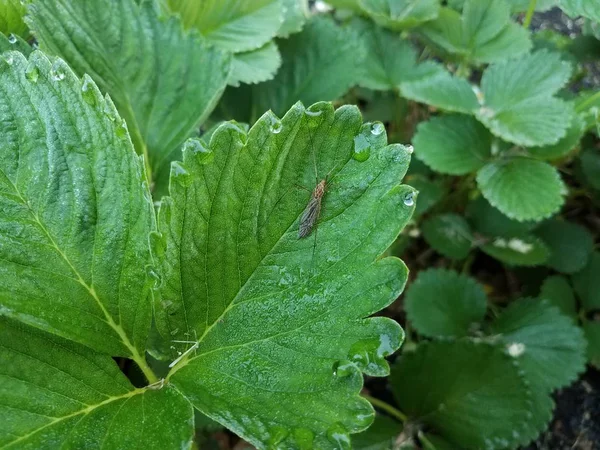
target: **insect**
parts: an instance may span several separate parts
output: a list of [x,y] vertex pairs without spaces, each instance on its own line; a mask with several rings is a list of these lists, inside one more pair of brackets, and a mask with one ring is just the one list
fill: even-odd
[[319,218],[321,210],[322,200],[327,188],[327,179],[324,179],[318,182],[312,193],[311,198],[301,216],[300,221],[298,234],[299,240],[310,235]]

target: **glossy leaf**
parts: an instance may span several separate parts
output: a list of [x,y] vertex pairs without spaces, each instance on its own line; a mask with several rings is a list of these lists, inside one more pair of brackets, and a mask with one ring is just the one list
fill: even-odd
[[369,15],[374,21],[383,26],[396,30],[401,30],[407,28],[414,27],[422,23],[436,18],[438,14],[439,4],[439,0],[359,0],[359,4],[363,11]]
[[600,272],[600,252],[596,251],[592,255],[587,264],[583,269],[572,276],[573,284],[584,309],[588,311],[600,310],[600,278],[598,275]]
[[471,332],[475,330],[477,326],[483,319],[486,311],[487,299],[483,287],[473,279],[453,271],[442,269],[429,269],[418,274],[417,278],[410,286],[406,293],[405,304],[408,319],[417,331],[425,336],[436,337],[444,336],[459,337],[467,336]]
[[229,79],[229,84],[233,86],[239,86],[241,83],[254,84],[270,80],[274,77],[281,64],[281,56],[275,43],[271,41],[264,46],[256,50],[234,54],[232,68]]
[[189,447],[193,436],[193,408],[173,387],[135,389],[121,372],[111,357],[97,353],[85,347],[0,317],[0,379],[3,386],[0,390],[0,446],[4,449],[35,449],[39,450],[99,448],[108,449],[138,448],[162,450],[175,450]]
[[492,65],[484,72],[481,83],[482,103],[476,114],[477,118],[496,135],[507,141],[526,146],[538,146],[554,144],[566,135],[573,114],[572,105],[553,96],[569,79],[571,72],[570,64],[561,60],[558,54],[541,50],[531,54]]
[[463,217],[457,214],[448,213],[433,216],[422,223],[422,231],[425,239],[431,247],[446,257],[453,259],[462,259],[467,256],[473,244],[474,238],[468,223]]
[[540,300],[545,301],[556,307],[565,315],[577,321],[577,305],[574,291],[566,277],[558,275],[554,275],[545,279],[541,287],[540,293],[538,297]]
[[150,1],[144,1],[140,6],[133,0],[88,0],[84,2],[73,2],[66,0],[38,0],[30,8],[29,24],[43,48],[64,58],[78,74],[89,73],[102,90],[109,93],[127,124],[137,151],[147,157],[154,173],[166,167],[185,139],[191,135],[212,110],[226,85],[230,69],[230,55],[210,46],[195,33],[184,33],[178,19],[160,17]]
[[570,274],[577,272],[585,267],[594,249],[594,240],[592,234],[584,227],[572,222],[557,220],[552,220],[542,224],[535,232],[546,244],[550,248],[551,254],[547,264],[558,272]]
[[[155,303],[158,328],[166,339],[198,342],[175,346],[192,350],[176,364],[168,379],[201,411],[255,445],[331,449],[347,445],[350,434],[366,429],[374,414],[368,402],[358,396],[363,381],[359,371],[380,377],[389,371],[384,358],[399,347],[403,331],[390,318],[366,318],[392,302],[402,290],[408,270],[397,258],[378,258],[397,236],[414,211],[415,190],[398,184],[407,170],[410,152],[401,145],[388,146],[381,128],[362,123],[356,107],[343,107],[334,112],[332,104],[318,103],[307,109],[297,103],[281,120],[268,112],[246,133],[233,123],[222,125],[213,135],[208,149],[196,141],[186,145],[182,162],[173,165],[169,198],[163,199],[159,214],[159,229],[163,237],[154,248],[163,279]],[[323,178],[328,181],[316,227],[308,238],[299,239],[299,220],[312,195],[297,185],[311,189]],[[354,159],[356,137],[371,138],[370,156],[363,163]]]
[[167,0],[169,8],[174,12],[178,13],[182,21],[187,28],[195,28],[211,43],[235,53],[257,49],[263,46],[277,34],[284,20],[282,0],[204,0],[200,2],[196,0]]
[[550,251],[542,240],[532,235],[523,235],[519,237],[503,238],[495,238],[490,242],[480,245],[482,251],[500,261],[509,265],[520,266],[537,266],[545,264],[548,260],[550,256]]
[[15,34],[13,35],[26,36],[28,33],[28,29],[23,19],[27,10],[25,4],[22,0],[0,0],[0,33],[4,33],[6,35]]
[[430,167],[437,172],[454,175],[464,175],[482,168],[491,155],[491,145],[492,137],[486,128],[470,116],[462,115],[444,115],[435,117],[426,122],[421,122],[418,127],[416,135],[413,139],[416,157],[422,160]]
[[513,448],[527,443],[545,428],[551,417],[552,401],[548,396],[540,397],[536,409],[532,409],[534,396],[522,375],[518,362],[495,345],[467,340],[428,342],[418,345],[416,352],[405,352],[393,369],[391,381],[393,390],[401,410],[411,418],[427,425],[435,432],[457,448],[466,449],[500,449]]
[[553,166],[540,161],[522,157],[516,157],[497,160],[488,164],[477,173],[477,183],[484,197],[488,200],[490,204],[498,209],[508,217],[521,221],[540,220],[550,216],[558,211],[564,202],[565,186],[558,172]]
[[337,25],[331,18],[315,16],[311,19],[300,33],[293,35],[288,39],[278,41],[283,63],[274,79],[253,87],[251,93],[252,111],[262,112],[271,109],[277,114],[283,114],[298,101],[308,104],[323,100],[333,100],[343,95],[349,88],[357,83],[359,78],[359,65],[362,58],[362,48],[354,33]]
[[567,385],[574,381],[585,368],[586,354],[586,343],[581,329],[568,317],[560,313],[558,309],[546,302],[542,302],[536,299],[521,299],[510,304],[491,326],[491,332],[498,335],[505,344],[508,352],[518,360],[530,383],[541,387],[549,392]]
[[40,51],[32,53],[28,62],[20,53],[8,53],[11,63],[0,63],[0,105],[0,211],[0,313],[47,331],[66,337],[112,355],[131,356],[138,360],[145,345],[151,318],[150,294],[145,265],[151,262],[147,236],[154,226],[154,213],[140,158],[136,156],[127,132],[110,99],[105,100],[89,77],[79,80],[61,59],[52,64]]
[[450,8],[442,8],[437,19],[425,24],[420,30],[428,40],[450,53],[472,61],[488,63],[517,56],[528,51],[531,47],[531,42],[527,31],[510,20],[510,12],[509,5],[503,0],[467,0],[462,7],[462,15]]

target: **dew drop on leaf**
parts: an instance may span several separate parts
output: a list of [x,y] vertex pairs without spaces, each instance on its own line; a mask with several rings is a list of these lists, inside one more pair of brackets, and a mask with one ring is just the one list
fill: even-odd
[[35,64],[30,62],[27,67],[25,73],[25,77],[30,81],[34,83],[38,82],[39,76],[39,69]]
[[115,131],[117,136],[122,139],[125,139],[128,135],[128,129],[127,124],[123,118],[121,122]]
[[347,450],[351,449],[351,441],[350,436],[347,430],[340,424],[336,424],[330,428],[327,432],[327,436],[330,441],[338,447],[335,448],[342,450]]
[[82,95],[83,100],[91,106],[95,106],[99,101],[97,94],[95,91],[92,79],[86,74],[83,78],[83,81],[81,89]]
[[403,201],[404,205],[411,207],[414,205],[414,193],[410,192],[405,195]]
[[61,81],[65,79],[66,75],[66,70],[64,66],[65,64],[64,62],[60,60],[56,60],[52,66],[51,71],[51,76],[53,80],[57,81]]
[[17,43],[17,39],[16,35],[12,34],[10,34],[8,38],[9,43],[11,44],[15,44]]
[[267,449],[276,449],[284,440],[289,434],[288,430],[282,427],[275,426],[271,431],[271,435],[268,439],[267,444]]
[[5,54],[3,58],[8,65],[12,65],[14,63],[14,59],[13,55],[9,54]]
[[282,130],[283,126],[281,121],[273,115],[269,116],[270,122],[270,129],[271,133],[275,134],[279,134]]
[[171,164],[171,179],[173,180],[182,186],[185,187],[189,186],[191,182],[191,176],[189,173],[179,162],[176,161]]
[[339,378],[343,378],[348,376],[355,372],[356,372],[356,368],[351,362],[347,361],[337,361],[333,363],[332,369],[333,375]]
[[314,435],[312,431],[308,429],[304,428],[299,428],[294,430],[293,435],[297,445],[299,449],[304,450],[309,450],[313,449]]
[[382,134],[385,130],[385,126],[380,122],[376,122],[371,125],[371,133],[376,136],[378,136]]
[[413,154],[414,150],[414,147],[412,145],[409,145],[405,146],[407,151],[409,154]]
[[160,287],[162,283],[162,279],[160,275],[153,266],[148,266],[147,269],[147,274],[150,279],[154,280],[154,288],[156,288]]
[[190,153],[194,155],[200,164],[205,164],[211,161],[214,156],[211,150],[205,146],[205,145],[200,139],[196,138],[189,138],[185,143],[183,147],[183,153]]
[[367,138],[364,134],[360,134],[355,137],[354,142],[354,151],[352,156],[356,160],[360,162],[364,162],[370,157],[371,149],[371,144]]

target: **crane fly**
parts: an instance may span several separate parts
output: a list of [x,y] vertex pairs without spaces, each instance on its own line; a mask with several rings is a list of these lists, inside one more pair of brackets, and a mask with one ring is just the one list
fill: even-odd
[[300,219],[298,235],[299,239],[305,238],[310,235],[318,220],[320,215],[322,202],[323,197],[326,191],[327,184],[327,180],[325,179],[318,182],[312,193],[310,200],[302,214]]

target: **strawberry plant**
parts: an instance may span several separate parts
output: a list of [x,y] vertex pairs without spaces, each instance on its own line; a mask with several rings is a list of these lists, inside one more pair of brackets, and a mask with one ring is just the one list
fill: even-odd
[[[600,363],[599,231],[600,179],[598,64],[600,4],[597,0],[331,0],[326,3],[303,0],[196,1],[190,0],[0,0],[0,448],[15,449],[210,449],[527,449],[541,435],[555,446],[600,441],[600,429],[591,421]],[[589,399],[564,412],[562,399],[583,382]],[[570,35],[546,29],[548,17],[578,19]],[[554,426],[566,415],[573,430]]]

